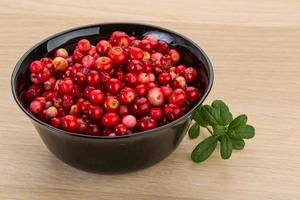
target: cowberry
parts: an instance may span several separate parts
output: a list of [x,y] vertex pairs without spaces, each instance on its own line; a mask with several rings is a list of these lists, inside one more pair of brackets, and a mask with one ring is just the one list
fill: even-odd
[[123,124],[129,129],[133,129],[136,125],[137,121],[135,116],[131,115],[127,115],[123,117],[122,120],[122,124]]
[[136,96],[135,92],[132,88],[128,87],[123,88],[120,92],[120,95],[119,96],[120,100],[122,103],[127,105],[128,104],[129,104],[134,101],[134,100]]
[[120,118],[118,114],[113,112],[107,112],[109,113],[105,113],[103,116],[101,121],[103,126],[108,127],[113,127],[117,125],[118,123],[119,125]]
[[120,106],[120,103],[118,99],[116,98],[118,97],[112,96],[107,96],[103,105],[104,110],[107,112],[117,112]]
[[162,106],[165,100],[165,97],[161,89],[161,88],[156,87],[151,89],[150,89],[147,94],[148,101],[154,106]]
[[141,118],[138,123],[137,125],[139,130],[142,131],[144,131],[152,129],[157,127],[157,125],[156,121],[152,118],[148,116],[144,116],[146,117]]
[[151,104],[150,103],[145,97],[141,97],[141,98],[136,99],[131,105],[130,109],[133,115],[134,114],[136,116],[143,116],[148,114],[151,108]]
[[104,102],[104,94],[101,90],[97,89],[95,89],[91,91],[88,96],[89,96],[89,99],[91,103],[96,104],[102,104],[100,103]]
[[174,104],[180,106],[184,104],[186,100],[186,94],[184,90],[180,88],[176,88],[178,89],[175,89],[169,97],[169,103]]
[[114,131],[115,135],[120,136],[118,135],[123,135],[127,134],[127,127],[123,124],[119,124],[115,126]]
[[65,131],[73,132],[77,131],[78,127],[79,127],[78,123],[77,118],[71,115],[67,115],[61,118],[61,120],[62,126]]
[[118,94],[122,87],[122,86],[121,82],[118,79],[112,78],[111,79],[107,81],[106,86],[106,91],[111,94],[114,95]]
[[101,57],[99,57],[95,62],[95,69],[102,72],[109,72],[111,71],[113,67],[113,63],[111,59],[109,57],[103,56]]

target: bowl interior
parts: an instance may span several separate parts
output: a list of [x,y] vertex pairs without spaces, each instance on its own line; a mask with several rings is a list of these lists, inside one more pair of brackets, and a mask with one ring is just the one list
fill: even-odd
[[[94,46],[101,39],[108,39],[110,35],[113,31],[123,31],[132,35],[136,35],[139,39],[146,35],[152,34],[159,39],[167,41],[171,47],[179,50],[181,57],[180,63],[188,66],[192,66],[196,68],[198,73],[198,77],[195,85],[200,91],[202,95],[201,99],[193,105],[194,108],[201,104],[206,97],[211,88],[213,80],[213,73],[211,64],[208,58],[203,51],[195,43],[181,35],[169,30],[154,26],[138,24],[120,23],[113,23],[111,24],[99,24],[81,27],[69,30],[59,33],[44,40],[33,47],[25,53],[16,65],[12,77],[12,87],[14,96],[17,102],[24,112],[32,118],[33,118],[37,121],[42,122],[29,113],[26,109],[28,103],[25,99],[23,90],[28,88],[30,81],[29,76],[30,74],[29,67],[32,61],[39,59],[46,56],[53,56],[54,51],[58,48],[63,47],[69,51],[73,51],[77,42],[81,39],[85,38],[90,40]],[[187,114],[180,118],[184,118]],[[189,113],[190,114],[192,112],[193,108]]]

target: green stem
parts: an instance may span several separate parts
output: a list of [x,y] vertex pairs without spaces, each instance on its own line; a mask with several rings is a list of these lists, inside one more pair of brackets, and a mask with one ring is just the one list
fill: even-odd
[[207,126],[208,127],[204,127],[211,133],[209,134],[214,135],[212,130]]

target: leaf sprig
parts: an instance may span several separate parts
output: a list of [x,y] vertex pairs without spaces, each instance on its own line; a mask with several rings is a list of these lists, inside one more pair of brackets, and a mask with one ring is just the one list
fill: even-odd
[[191,155],[191,159],[195,162],[203,162],[213,153],[217,146],[218,142],[220,142],[220,154],[223,159],[230,159],[233,149],[240,150],[244,148],[245,144],[244,139],[249,139],[253,138],[255,134],[255,130],[253,126],[247,124],[247,116],[244,114],[240,115],[233,119],[233,117],[227,105],[223,101],[219,100],[215,100],[211,105],[203,105],[198,108],[194,112],[192,118],[195,122],[190,128],[188,133],[190,138],[194,139],[198,137],[200,133],[200,127],[204,127],[209,131],[211,135],[198,144],[193,151]]

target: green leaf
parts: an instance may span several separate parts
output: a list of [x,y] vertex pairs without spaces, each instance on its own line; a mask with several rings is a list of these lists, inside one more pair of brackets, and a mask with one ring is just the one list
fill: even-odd
[[243,138],[245,139],[249,139],[253,138],[255,134],[255,130],[253,126],[249,125],[245,125],[245,126],[238,130],[238,134]]
[[242,139],[238,139],[230,138],[232,144],[232,148],[238,150],[242,150],[244,148],[245,144],[244,140]]
[[243,114],[244,115],[240,115],[237,117],[230,123],[228,128],[231,130],[236,130],[240,129],[246,125],[247,120],[247,116]]
[[220,149],[221,157],[224,159],[229,159],[232,153],[232,144],[230,139],[228,135],[223,135],[221,138],[221,144]]
[[240,135],[239,135],[237,131],[233,130],[228,130],[227,134],[232,138],[237,139],[242,139]]
[[232,114],[230,112],[228,107],[223,101],[219,100],[215,100],[214,102],[213,100],[212,106],[215,110],[218,123],[225,126],[226,125],[228,125],[233,119]]
[[200,126],[205,127],[209,124],[208,123],[203,117],[203,115],[201,115],[198,109],[196,110],[195,110],[193,114],[193,118]]
[[190,128],[188,132],[190,138],[193,139],[198,137],[200,132],[200,126],[196,123],[194,123]]
[[191,159],[195,162],[197,163],[205,161],[213,152],[215,149],[217,145],[217,141],[218,141],[216,137],[214,136],[210,136],[197,145],[195,149],[193,151],[191,155]]
[[214,126],[213,127],[213,131],[215,135],[224,135],[226,131],[226,128],[224,126],[216,125]]
[[202,106],[199,110],[199,113],[205,120],[209,125],[213,126],[218,124],[217,120],[216,119],[216,112],[212,107],[208,105],[206,105]]

